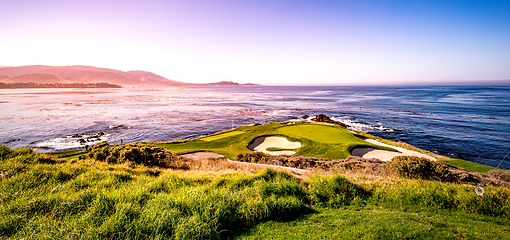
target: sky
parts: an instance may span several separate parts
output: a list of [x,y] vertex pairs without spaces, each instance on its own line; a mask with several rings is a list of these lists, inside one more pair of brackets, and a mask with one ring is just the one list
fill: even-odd
[[291,1],[281,0],[142,0],[89,0],[85,1],[51,0],[0,0],[0,66],[49,65],[56,66],[83,65],[123,70],[146,70],[173,80],[194,83],[229,81],[275,85],[360,85],[433,84],[444,82],[459,82],[464,83],[510,79],[510,1],[432,0],[380,0],[376,1],[354,0],[295,0]]

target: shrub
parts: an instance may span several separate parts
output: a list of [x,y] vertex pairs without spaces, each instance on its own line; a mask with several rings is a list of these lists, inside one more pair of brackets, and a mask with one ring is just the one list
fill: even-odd
[[0,160],[1,160],[8,157],[13,151],[11,148],[2,144],[0,144]]
[[237,161],[242,162],[262,163],[265,163],[269,161],[273,160],[273,156],[270,155],[262,152],[255,152],[251,153],[239,153],[236,158]]
[[91,146],[88,157],[93,158],[100,161],[105,161],[109,163],[115,163],[132,162],[140,164],[153,165],[163,165],[165,158],[171,154],[166,152],[163,148],[157,147],[153,145],[145,143],[136,143],[121,145],[110,145],[106,142],[102,142]]
[[392,161],[387,164],[387,168],[391,171],[395,172],[399,175],[404,176],[408,178],[417,178],[429,180],[453,181],[453,176],[448,168],[439,163],[433,162],[427,159],[413,156],[397,156],[392,159]]

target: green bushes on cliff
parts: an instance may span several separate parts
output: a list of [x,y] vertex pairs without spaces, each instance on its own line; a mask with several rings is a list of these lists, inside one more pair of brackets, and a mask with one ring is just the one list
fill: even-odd
[[123,145],[111,145],[107,142],[102,142],[91,146],[88,154],[87,154],[89,158],[95,159],[100,161],[104,161],[110,163],[116,163],[131,162],[139,164],[143,164],[151,166],[156,165],[161,165],[164,161],[169,155],[164,149],[147,143],[134,143]]
[[261,163],[265,163],[269,161],[273,160],[273,156],[270,155],[262,152],[260,152],[256,151],[258,152],[246,153],[239,153],[236,157],[236,161],[242,162]]
[[387,165],[388,169],[402,176],[409,178],[416,178],[430,180],[453,181],[453,176],[447,167],[439,163],[430,161],[429,159],[412,156],[397,156],[392,159]]

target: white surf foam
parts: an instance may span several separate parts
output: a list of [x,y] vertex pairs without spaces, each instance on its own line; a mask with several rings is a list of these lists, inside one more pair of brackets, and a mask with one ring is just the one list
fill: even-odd
[[103,141],[108,141],[110,134],[100,135],[76,135],[57,138],[52,139],[41,142],[35,145],[36,148],[44,148],[51,149],[59,151],[60,150],[64,150],[84,148],[87,146],[90,146]]
[[355,120],[354,120],[352,116],[343,116],[341,117],[333,117],[331,118],[332,120],[340,122],[348,126],[348,128],[355,130],[362,131],[369,129],[370,130],[376,130],[388,132],[394,132],[395,130],[391,128],[385,127],[381,125],[373,125],[359,122]]

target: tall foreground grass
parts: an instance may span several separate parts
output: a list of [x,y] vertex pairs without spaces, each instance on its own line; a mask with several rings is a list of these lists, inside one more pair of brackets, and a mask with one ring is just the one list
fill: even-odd
[[288,173],[269,169],[255,173],[180,171],[152,168],[127,162],[122,164],[111,164],[92,160],[78,161],[61,160],[50,156],[36,153],[31,149],[10,149],[0,144],[0,238],[59,239],[217,239],[234,238],[257,224],[270,220],[279,221],[292,220],[313,212],[317,208],[340,208],[347,205],[363,205],[368,202],[390,208],[410,208],[416,205],[436,209],[449,209],[492,216],[510,218],[510,193],[508,189],[498,188],[487,188],[483,198],[476,195],[472,187],[428,181],[403,179],[376,181],[351,180],[341,175],[315,175],[303,181]]

